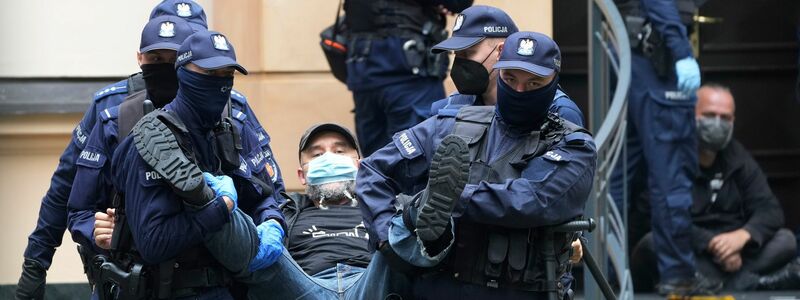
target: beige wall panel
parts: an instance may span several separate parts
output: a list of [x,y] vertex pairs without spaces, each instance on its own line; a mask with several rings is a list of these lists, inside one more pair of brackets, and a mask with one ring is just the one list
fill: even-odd
[[[0,249],[0,284],[15,284],[19,276],[25,247],[27,243],[27,237],[35,227],[41,200],[49,185],[51,176],[58,162],[58,158],[69,140],[71,130],[80,118],[78,114],[71,115],[14,117],[5,116],[0,118],[0,179],[0,192],[9,196],[0,201],[0,228],[14,228],[14,230],[5,230],[2,234],[3,245]],[[86,281],[82,271],[81,263],[69,234],[65,234],[63,244],[56,253],[47,278],[50,283]]]
[[319,34],[324,28],[333,24],[338,1],[332,0],[262,0],[263,4],[262,11],[263,21],[262,26],[263,32],[258,38],[262,46],[263,64],[261,70],[272,72],[320,71],[329,71],[328,66],[319,44]]
[[351,93],[343,85],[328,74],[299,74],[295,75],[268,75],[246,76],[237,77],[235,87],[246,94],[250,105],[254,109],[262,124],[271,136],[271,145],[282,172],[288,190],[304,190],[297,180],[296,170],[299,165],[298,160],[298,146],[300,138],[307,128],[314,124],[324,122],[335,122],[353,130],[353,116],[351,112],[353,105]]
[[[135,55],[139,47],[141,30],[147,21],[151,10],[160,1],[156,0],[136,1],[79,0],[53,1],[49,0],[27,0],[23,1],[0,1],[0,26],[5,46],[0,49],[0,77],[99,77],[124,76],[138,70]],[[210,0],[197,1],[206,7]]]
[[534,31],[543,33],[552,36],[552,0],[476,0],[474,4],[480,4],[498,7],[502,9],[509,14],[521,31]]
[[213,2],[215,14],[215,25],[209,28],[225,34],[234,46],[236,51],[237,61],[241,64],[250,72],[263,71],[262,38],[263,27],[262,24],[262,0],[226,0]]

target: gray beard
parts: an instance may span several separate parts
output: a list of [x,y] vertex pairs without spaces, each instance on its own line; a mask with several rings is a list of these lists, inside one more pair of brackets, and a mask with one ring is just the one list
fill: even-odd
[[337,204],[341,202],[344,204],[349,204],[352,200],[347,196],[348,192],[350,196],[355,197],[355,180],[348,181],[335,182],[318,185],[308,185],[306,188],[306,195],[313,201],[319,201],[321,205]]

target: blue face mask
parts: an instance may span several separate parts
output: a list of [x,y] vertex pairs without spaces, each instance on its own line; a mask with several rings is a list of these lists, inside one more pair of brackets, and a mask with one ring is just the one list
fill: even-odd
[[228,102],[233,84],[233,77],[219,77],[197,73],[181,67],[177,69],[177,74],[179,85],[176,101],[189,108],[192,112],[194,121],[198,122],[201,127],[209,129],[214,127],[221,119],[221,114]]
[[306,176],[309,185],[319,185],[327,183],[345,181],[350,181],[355,180],[357,172],[354,160],[350,157],[330,152],[325,152],[324,154],[315,158],[309,162],[308,172]]
[[525,131],[531,131],[538,130],[546,118],[553,100],[558,84],[558,75],[547,85],[534,90],[523,92],[519,92],[510,87],[499,77],[497,81],[497,98],[496,111],[505,123],[512,127]]

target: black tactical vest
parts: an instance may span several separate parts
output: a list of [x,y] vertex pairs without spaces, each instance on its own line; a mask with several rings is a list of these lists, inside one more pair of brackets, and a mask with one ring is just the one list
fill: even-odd
[[[553,244],[558,266],[555,282],[547,282],[544,263],[544,230],[532,229],[516,229],[475,223],[460,217],[455,224],[455,243],[448,258],[447,269],[458,280],[495,288],[507,288],[531,291],[547,291],[556,290],[563,292],[559,279],[566,270],[571,240],[568,234],[557,235]],[[582,128],[551,113],[541,131],[531,132],[524,141],[490,164],[486,155],[487,141],[487,133],[494,119],[494,106],[467,106],[459,110],[452,134],[463,136],[469,145],[471,163],[469,178],[469,184],[476,184],[482,181],[497,183],[509,178],[518,178],[530,159],[542,155],[567,135],[574,132],[588,132]]]

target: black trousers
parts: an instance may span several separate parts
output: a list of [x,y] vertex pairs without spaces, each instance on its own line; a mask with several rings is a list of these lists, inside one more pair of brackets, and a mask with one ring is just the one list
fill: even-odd
[[[796,256],[797,242],[794,235],[790,230],[782,228],[760,248],[752,249],[745,248],[742,252],[742,266],[740,270],[734,273],[729,273],[722,270],[718,264],[714,262],[712,254],[706,252],[696,253],[696,265],[698,272],[709,278],[723,281],[726,288],[730,288],[728,283],[732,281],[741,273],[746,272],[763,275],[776,271],[790,262]],[[634,248],[630,263],[635,292],[641,292],[652,291],[658,280],[658,276],[655,253],[653,248],[652,233],[647,233]]]

